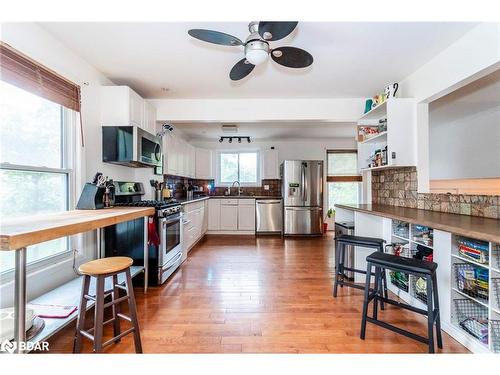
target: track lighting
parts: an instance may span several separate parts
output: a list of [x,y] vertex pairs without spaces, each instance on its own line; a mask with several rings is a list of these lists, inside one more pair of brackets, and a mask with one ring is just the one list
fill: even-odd
[[227,139],[229,143],[232,143],[234,138],[235,141],[237,138],[239,144],[242,142],[242,139],[246,139],[248,143],[251,143],[251,141],[250,137],[246,136],[243,137],[239,136],[222,136],[219,138],[219,142],[221,143],[225,140]]

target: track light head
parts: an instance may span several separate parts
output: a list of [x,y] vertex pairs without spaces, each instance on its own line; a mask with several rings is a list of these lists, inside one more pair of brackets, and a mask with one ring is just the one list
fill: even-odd
[[238,137],[238,143],[241,143],[241,139],[242,138]]
[[220,137],[219,142],[222,143],[223,141],[223,137]]
[[229,143],[232,143],[232,137],[229,138]]

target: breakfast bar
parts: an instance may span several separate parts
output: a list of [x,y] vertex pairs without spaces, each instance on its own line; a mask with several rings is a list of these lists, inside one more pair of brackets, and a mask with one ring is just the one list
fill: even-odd
[[[15,343],[26,342],[25,318],[26,310],[26,263],[28,246],[64,237],[94,230],[97,230],[97,257],[101,257],[100,244],[100,233],[102,228],[112,225],[144,217],[144,238],[147,239],[148,229],[148,217],[155,214],[154,208],[146,207],[124,207],[96,210],[74,210],[51,214],[40,215],[3,221],[0,225],[0,251],[15,251],[15,269],[14,284],[15,292],[14,297]],[[144,291],[147,292],[148,268],[148,247],[146,239],[144,245],[144,281]],[[16,350],[19,354],[23,351],[18,344]]]

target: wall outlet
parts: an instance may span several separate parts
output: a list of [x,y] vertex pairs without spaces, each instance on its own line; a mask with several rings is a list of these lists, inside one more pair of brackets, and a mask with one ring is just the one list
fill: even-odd
[[270,189],[269,185],[264,185],[264,190],[267,191]]

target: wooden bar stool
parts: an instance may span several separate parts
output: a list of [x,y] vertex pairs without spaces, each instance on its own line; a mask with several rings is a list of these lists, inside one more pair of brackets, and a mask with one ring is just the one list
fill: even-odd
[[[134,333],[134,341],[136,353],[142,353],[142,349],[139,330],[135,300],[130,271],[130,267],[133,263],[132,259],[128,257],[109,257],[91,261],[81,265],[78,270],[83,276],[83,284],[75,335],[73,353],[80,353],[82,345],[82,338],[85,337],[92,341],[94,352],[101,352],[103,348],[114,342],[118,343],[122,337],[130,333]],[[88,300],[95,301],[95,312],[93,329],[85,330],[85,314]],[[104,304],[105,292],[105,279],[112,276],[112,292],[111,290],[112,301]],[[107,324],[113,322],[113,338],[103,343],[103,327]],[[119,305],[124,300],[128,301],[130,317],[121,313]],[[119,319],[123,319],[129,321],[133,326],[122,333],[120,330],[120,324]],[[96,288],[95,297],[89,295],[89,289],[91,277],[96,278]],[[112,318],[104,322],[104,309],[110,306],[112,307]],[[118,274],[124,273],[126,278],[125,287],[118,283]],[[119,289],[126,290],[126,295],[119,298]]]

